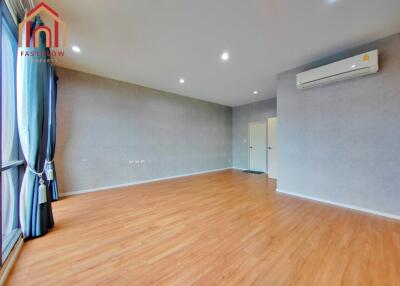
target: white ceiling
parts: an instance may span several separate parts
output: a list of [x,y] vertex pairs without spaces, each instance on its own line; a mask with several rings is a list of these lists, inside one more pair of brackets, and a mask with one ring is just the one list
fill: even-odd
[[[69,44],[81,46],[82,54],[75,54],[69,48],[64,59],[60,60],[59,65],[73,69],[230,106],[234,106],[275,97],[276,77],[278,73],[357,45],[400,32],[400,0],[337,0],[335,4],[329,4],[332,0],[120,0],[46,0],[48,4],[57,10],[69,29]],[[225,50],[230,51],[231,59],[224,64],[219,56]],[[187,80],[183,85],[179,84],[180,76]],[[253,95],[253,90],[259,90],[259,95]]]

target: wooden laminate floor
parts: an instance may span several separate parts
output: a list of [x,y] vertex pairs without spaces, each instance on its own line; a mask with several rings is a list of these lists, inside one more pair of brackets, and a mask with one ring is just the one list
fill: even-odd
[[53,205],[56,228],[44,237],[26,242],[8,281],[10,285],[225,285],[400,285],[400,223],[397,221],[313,202],[275,193],[275,182],[264,175],[245,174],[239,171],[225,171],[214,173],[65,198]]

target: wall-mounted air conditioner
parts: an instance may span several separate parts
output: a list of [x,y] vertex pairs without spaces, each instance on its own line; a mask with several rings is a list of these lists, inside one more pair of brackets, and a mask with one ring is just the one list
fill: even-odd
[[365,53],[327,65],[297,74],[297,89],[304,89],[339,81],[359,77],[366,75],[375,73],[379,70],[378,55],[378,50],[375,50]]

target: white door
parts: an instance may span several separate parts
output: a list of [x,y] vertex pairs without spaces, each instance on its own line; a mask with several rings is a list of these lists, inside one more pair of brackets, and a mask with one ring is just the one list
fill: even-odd
[[250,123],[249,126],[249,169],[252,171],[266,172],[266,157],[267,153],[266,151],[267,147],[266,140],[266,122],[262,122],[258,123]]
[[269,178],[272,178],[276,179],[277,177],[277,119],[276,117],[274,118],[269,118],[268,121],[268,174]]

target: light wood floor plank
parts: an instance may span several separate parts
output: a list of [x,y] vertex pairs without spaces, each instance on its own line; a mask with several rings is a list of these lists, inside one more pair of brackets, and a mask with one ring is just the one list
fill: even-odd
[[400,285],[400,222],[393,220],[283,195],[275,193],[276,183],[263,175],[246,174],[238,171],[225,171],[159,182],[65,198],[53,205],[56,224],[55,229],[45,236],[25,243],[21,254],[7,282],[10,285],[216,285]]

